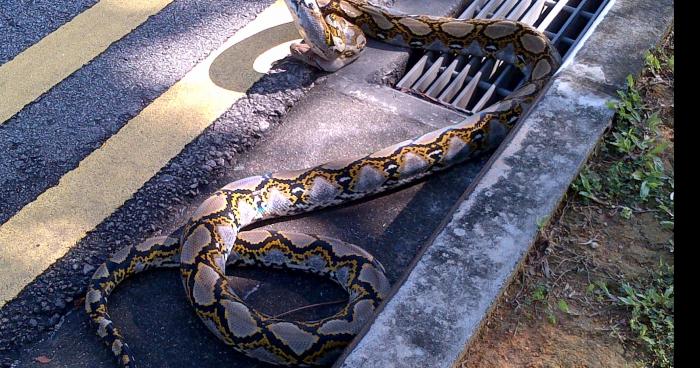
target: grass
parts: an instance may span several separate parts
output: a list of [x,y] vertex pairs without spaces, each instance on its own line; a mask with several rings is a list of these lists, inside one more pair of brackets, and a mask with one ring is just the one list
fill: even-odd
[[649,362],[653,367],[670,368],[674,366],[673,354],[674,346],[674,278],[673,267],[660,262],[658,269],[652,273],[652,277],[636,285],[623,281],[616,292],[611,292],[607,284],[601,281],[589,285],[588,292],[596,294],[599,301],[608,301],[612,304],[629,310],[628,325],[635,337],[642,342],[650,356]]
[[[575,191],[586,200],[617,210],[622,218],[629,219],[637,212],[654,211],[660,225],[671,230],[674,226],[674,177],[673,166],[664,160],[664,153],[669,149],[669,142],[660,131],[663,122],[654,106],[645,102],[632,75],[628,75],[626,82],[626,88],[618,91],[619,101],[609,102],[609,107],[615,110],[616,116],[611,132],[604,140],[602,149],[609,160],[589,165],[584,168],[572,186]],[[588,291],[597,290],[604,293],[610,303],[628,309],[628,326],[637,339],[642,342],[650,355],[651,366],[666,368],[673,367],[674,335],[674,268],[661,262],[650,278],[634,283],[622,280],[616,292],[610,292],[605,283],[591,284]],[[662,73],[674,73],[674,57],[661,50],[653,50],[645,53],[646,73],[651,78],[659,79]]]
[[652,364],[664,368],[673,367],[674,335],[674,301],[673,268],[668,266],[661,265],[660,269],[650,283],[640,288],[635,288],[625,282],[622,286],[623,296],[617,296],[618,304],[622,305],[631,309],[630,327],[644,343],[652,355]]
[[605,138],[601,149],[612,160],[585,166],[573,184],[573,189],[584,198],[602,205],[619,210],[619,215],[626,219],[631,218],[634,213],[650,210],[658,212],[662,225],[673,228],[674,213],[673,209],[674,193],[673,167],[664,162],[662,155],[668,148],[668,143],[660,133],[659,129],[662,121],[658,113],[645,105],[636,86],[634,78],[630,74],[627,78],[627,85],[625,90],[618,91],[619,101],[609,103],[609,107],[616,111],[617,116],[610,135]]

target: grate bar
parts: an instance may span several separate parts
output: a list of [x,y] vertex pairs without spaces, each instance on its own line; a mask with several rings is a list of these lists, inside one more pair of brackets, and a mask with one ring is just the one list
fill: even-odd
[[470,5],[458,16],[458,18],[463,19],[469,19],[474,18],[474,16],[484,4],[484,0],[475,0],[477,1],[472,1]]
[[496,19],[506,19],[506,16],[508,12],[512,10],[515,5],[517,4],[518,0],[506,0],[506,2],[500,6],[496,12],[491,16],[491,18]]
[[521,1],[515,6],[514,7],[506,17],[506,19],[521,19],[521,17],[529,6],[531,5],[531,0],[527,0],[525,1]]
[[423,75],[413,86],[414,89],[424,92],[437,77],[443,62],[447,55],[444,54],[439,56],[439,57],[427,71]]
[[462,87],[466,79],[472,65],[469,62],[463,69],[463,70],[459,72],[457,76],[444,92],[442,94],[439,98],[440,101],[451,101],[453,97],[457,94]]
[[429,56],[433,53],[429,52],[422,56],[420,60],[415,64],[397,84],[397,88],[404,89],[410,88],[413,84],[420,76],[423,71],[423,69],[427,63]]
[[541,13],[544,8],[545,0],[538,0],[530,9],[521,19],[522,22],[529,24],[534,24],[539,17]]
[[575,18],[576,12],[579,11],[585,2],[585,0],[580,2],[575,11],[570,13],[569,17],[566,19],[565,23],[561,27],[552,41],[556,42],[561,35],[562,35],[564,31],[566,31],[567,27],[571,25]]
[[482,10],[477,14],[476,18],[489,18],[493,15],[493,11],[498,7],[501,5],[504,0],[489,0]]
[[442,74],[435,82],[426,93],[429,97],[437,97],[437,94],[445,88],[449,82],[454,72],[455,72],[456,68],[460,61],[460,58],[455,58],[445,70]]
[[[419,59],[399,82],[396,87],[467,114],[472,114],[486,108],[512,92],[523,82],[523,74],[514,67],[501,61],[487,60],[470,56],[456,56],[426,52]],[[565,58],[588,27],[598,15],[608,0],[472,0],[458,18],[462,19],[477,18],[507,19],[520,21],[532,25],[545,34]],[[582,22],[584,27],[572,38],[574,26],[579,27]],[[594,13],[589,9],[597,9]]]
[[[556,2],[547,15],[537,27],[538,31],[545,31],[549,28],[553,21],[557,16],[561,14],[565,7],[567,2],[563,0],[560,0]],[[567,11],[571,13],[576,9],[569,6],[570,10]],[[550,33],[557,34],[552,32]]]

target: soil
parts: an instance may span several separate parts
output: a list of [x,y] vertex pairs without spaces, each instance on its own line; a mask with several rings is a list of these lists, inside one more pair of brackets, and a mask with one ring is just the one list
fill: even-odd
[[[539,238],[518,275],[502,296],[477,337],[468,347],[462,360],[456,367],[602,367],[619,368],[646,367],[649,360],[643,345],[635,339],[628,325],[629,312],[598,297],[590,291],[589,286],[603,280],[611,288],[623,282],[649,278],[661,261],[673,266],[673,231],[663,227],[653,211],[637,210],[629,220],[623,219],[617,210],[595,203],[589,204],[571,190],[548,226],[542,230]],[[673,73],[654,75],[646,70],[638,80],[637,87],[641,90],[645,103],[660,115],[664,123],[660,131],[670,147],[662,156],[668,169],[673,170]],[[673,32],[662,45],[667,55],[673,55]],[[608,159],[599,153],[591,158],[592,166]],[[563,309],[559,307],[560,299],[566,303]]]

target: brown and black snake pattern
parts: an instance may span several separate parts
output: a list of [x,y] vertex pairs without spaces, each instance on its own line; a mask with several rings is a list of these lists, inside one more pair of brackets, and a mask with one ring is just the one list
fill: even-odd
[[[559,55],[544,35],[526,24],[503,20],[462,20],[429,16],[399,14],[361,0],[285,0],[306,43],[293,51],[297,57],[327,70],[336,70],[356,58],[364,45],[364,35],[397,45],[501,59],[518,67],[527,78],[521,87],[499,103],[454,125],[399,143],[362,157],[323,164],[310,168],[251,177],[228,184],[203,202],[184,226],[181,237],[157,237],[119,251],[96,270],[86,296],[85,307],[100,336],[111,349],[123,367],[135,367],[135,359],[107,313],[107,297],[123,279],[146,269],[160,267],[179,267],[187,297],[204,324],[222,341],[249,356],[272,364],[296,366],[326,365],[332,363],[372,315],[390,288],[380,263],[359,247],[321,236],[267,231],[240,231],[245,227],[264,219],[302,213],[344,203],[404,185],[495,148],[541,92],[559,65]],[[316,321],[297,321],[270,317],[252,308],[232,290],[224,273],[227,265],[256,265],[306,271],[331,277],[349,293],[349,303],[338,314]]]

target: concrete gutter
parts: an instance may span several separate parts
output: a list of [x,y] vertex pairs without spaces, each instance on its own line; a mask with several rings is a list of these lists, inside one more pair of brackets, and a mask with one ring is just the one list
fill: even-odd
[[614,113],[606,107],[606,101],[616,98],[615,91],[624,86],[625,75],[638,73],[643,65],[643,53],[662,39],[673,20],[673,1],[618,0],[611,4],[600,22],[589,30],[588,38],[553,80],[549,89],[490,160],[480,175],[457,203],[441,228],[428,242],[424,250],[402,280],[394,286],[394,293],[372,323],[336,363],[334,367],[362,368],[415,367],[449,367],[457,363],[500,295],[515,274],[538,233],[538,222],[550,216],[609,125]]

